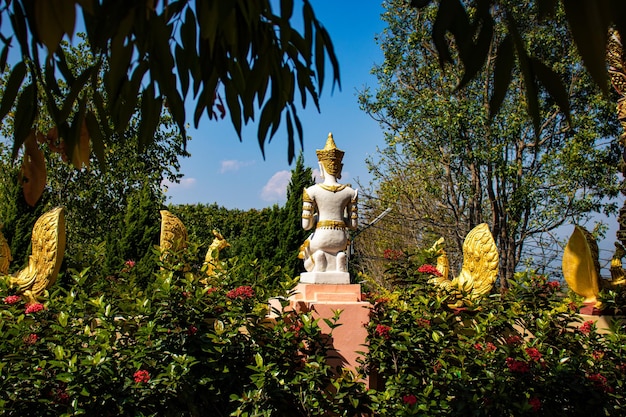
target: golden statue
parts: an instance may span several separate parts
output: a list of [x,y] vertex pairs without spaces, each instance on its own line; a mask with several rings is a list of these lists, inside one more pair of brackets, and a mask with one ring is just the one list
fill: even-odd
[[[600,275],[600,266],[598,258],[599,251],[597,243],[594,237],[586,230],[583,227],[575,226],[574,231],[567,244],[564,251],[562,263],[562,269],[564,277],[570,289],[580,296],[584,297],[584,303],[589,304],[594,304],[595,307],[600,307],[597,297],[603,288],[609,288],[626,284],[626,280],[623,276],[620,278],[609,280],[603,279]],[[614,261],[611,261],[611,268],[613,273]],[[619,269],[621,269],[621,258],[617,262],[620,264]]]
[[489,293],[493,287],[498,274],[499,259],[497,247],[487,224],[482,223],[470,231],[466,237],[463,246],[463,263],[460,275],[450,281],[449,276],[449,266],[447,256],[442,246],[444,242],[443,238],[439,239],[432,248],[438,255],[436,268],[442,276],[433,278],[429,282],[452,292],[458,300],[448,305],[452,308],[458,308],[464,305],[471,306],[475,300]]
[[10,263],[12,260],[12,258],[9,245],[5,238],[0,229],[0,275],[7,275],[9,270]]
[[160,241],[161,259],[163,260],[167,252],[177,252],[187,248],[188,237],[188,233],[186,228],[180,219],[167,210],[160,210],[162,221],[161,220]]
[[64,210],[61,206],[42,215],[36,222],[33,228],[31,244],[31,253],[27,267],[19,271],[16,276],[10,278],[10,285],[19,287],[19,292],[23,295],[28,303],[35,303],[40,295],[55,283],[60,269],[64,253],[66,241]]
[[214,239],[207,251],[205,258],[204,263],[207,267],[206,274],[211,277],[218,265],[220,251],[231,246],[222,235],[217,230],[213,230]]

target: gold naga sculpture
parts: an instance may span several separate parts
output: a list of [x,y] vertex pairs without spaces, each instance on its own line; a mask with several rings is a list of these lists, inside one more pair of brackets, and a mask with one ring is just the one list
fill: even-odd
[[[161,225],[160,241],[161,259],[165,259],[168,252],[176,252],[186,249],[188,244],[188,233],[186,228],[182,221],[176,216],[167,210],[161,210],[160,213],[162,218]],[[213,230],[214,239],[207,251],[204,262],[207,266],[206,275],[212,276],[218,264],[220,251],[230,246],[230,245],[218,231]],[[190,270],[189,266],[185,266],[185,270]]]
[[222,250],[231,246],[222,235],[217,230],[213,230],[214,239],[209,247],[205,256],[204,265],[206,265],[206,273],[208,276],[212,276],[218,267],[219,255]]
[[[600,274],[599,254],[597,242],[591,233],[580,226],[575,226],[574,231],[565,247],[562,262],[562,269],[564,277],[570,289],[580,296],[584,297],[584,303],[588,305],[592,304],[594,307],[601,308],[597,298],[601,290],[605,288],[612,288],[626,284],[626,280],[621,269],[621,257],[618,259],[614,258],[611,263],[612,280],[603,279]],[[623,274],[619,274],[620,270]]]
[[9,268],[12,258],[9,245],[1,231],[0,227],[0,275],[8,275]]
[[188,236],[187,229],[179,218],[167,210],[160,210],[161,217],[160,242],[161,260],[165,259],[168,252],[177,252],[187,248]]
[[[10,285],[18,287],[18,292],[25,298],[28,303],[35,303],[40,296],[56,282],[63,258],[66,242],[64,210],[61,206],[43,214],[36,222],[33,228],[31,242],[31,252],[27,267],[21,270],[14,276],[9,278]],[[4,256],[6,248],[1,250]]]
[[432,278],[429,282],[443,289],[450,291],[456,298],[455,302],[448,304],[449,308],[457,308],[465,306],[472,306],[474,302],[491,291],[498,275],[499,257],[495,242],[487,224],[482,223],[471,230],[466,237],[463,246],[463,262],[461,272],[458,277],[450,280],[449,275],[450,269],[447,256],[442,246],[444,242],[443,238],[439,239],[432,248],[438,255],[436,268],[442,276]]

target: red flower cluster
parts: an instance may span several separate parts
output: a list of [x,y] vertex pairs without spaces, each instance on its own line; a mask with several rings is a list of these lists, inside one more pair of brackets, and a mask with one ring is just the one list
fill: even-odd
[[188,328],[187,332],[189,336],[192,336],[196,334],[198,330],[196,326],[192,325]]
[[537,349],[533,347],[530,347],[525,349],[526,354],[530,357],[531,360],[537,362],[541,360],[542,356],[542,355]]
[[546,285],[547,287],[555,291],[559,290],[561,285],[558,281],[548,281]]
[[252,298],[255,294],[254,291],[251,286],[241,286],[229,291],[226,295],[228,298],[233,299],[237,298],[244,299]]
[[132,269],[134,266],[135,268],[136,262],[133,260],[127,260],[124,265],[125,265],[126,268]]
[[150,373],[146,370],[138,370],[134,373],[133,377],[135,383],[145,383],[149,382],[150,378]]
[[538,412],[541,408],[541,403],[540,399],[536,397],[533,397],[528,400],[528,404],[533,408],[531,409],[535,412]]
[[474,348],[479,351],[483,351],[483,349],[487,352],[492,352],[496,350],[498,350],[497,349],[496,345],[491,342],[487,342],[486,347],[482,347],[484,346],[480,343],[476,343],[474,344]]
[[26,345],[33,345],[37,342],[38,338],[38,335],[34,333],[32,333],[27,336],[25,336],[23,340]]
[[416,322],[419,327],[425,328],[429,328],[431,324],[430,320],[422,318],[418,318],[416,321]]
[[207,287],[206,294],[208,295],[213,293],[214,292],[218,291],[218,289],[214,287],[209,287],[208,289]]
[[579,328],[579,331],[584,334],[586,335],[590,333],[592,330],[594,325],[594,321],[590,320],[589,321],[585,321]]
[[510,346],[512,346],[520,344],[522,342],[522,338],[521,337],[517,335],[512,335],[514,336],[510,336],[505,339],[505,343]]
[[21,299],[22,298],[18,295],[12,295],[5,297],[4,300],[5,303],[11,305],[16,303],[20,301]]
[[389,249],[385,249],[383,253],[383,257],[386,259],[393,260],[397,260],[403,257],[404,253],[403,252],[399,250]]
[[508,368],[511,372],[520,373],[524,373],[529,372],[530,368],[528,364],[526,362],[517,360],[513,358],[509,357],[507,358],[506,359],[506,364]]
[[375,331],[375,334],[380,337],[382,337],[388,340],[390,336],[389,332],[391,329],[391,327],[386,325],[381,324],[377,324]]
[[45,309],[44,305],[40,303],[33,303],[26,306],[25,312],[26,314],[35,313],[36,313]]
[[439,277],[443,275],[437,270],[435,266],[428,264],[424,264],[418,268],[418,272],[427,274]]
[[609,387],[608,382],[606,377],[599,373],[595,373],[597,374],[592,374],[587,376],[588,379],[594,383],[595,387],[609,393],[613,392],[614,390],[610,385]]
[[415,395],[411,394],[410,394],[402,397],[403,402],[406,404],[411,406],[416,404],[417,402],[417,398]]

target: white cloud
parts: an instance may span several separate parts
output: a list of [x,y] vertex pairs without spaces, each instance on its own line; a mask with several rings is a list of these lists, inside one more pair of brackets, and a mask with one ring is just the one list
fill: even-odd
[[255,161],[249,161],[229,160],[222,160],[221,163],[220,173],[232,172],[237,171],[242,168],[248,166],[253,165]]
[[179,183],[173,183],[167,179],[163,180],[161,184],[162,188],[169,189],[189,189],[194,187],[197,181],[196,178],[188,177],[190,178],[182,178]]
[[265,201],[274,201],[286,198],[287,187],[288,187],[291,177],[291,172],[286,170],[282,170],[275,173],[269,180],[263,188],[261,194],[261,198]]

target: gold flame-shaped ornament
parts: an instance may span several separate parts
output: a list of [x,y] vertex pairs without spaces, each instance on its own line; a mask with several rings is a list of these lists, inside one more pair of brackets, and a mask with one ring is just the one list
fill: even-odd
[[33,228],[31,243],[31,253],[27,267],[19,271],[15,277],[11,277],[10,284],[16,286],[28,303],[35,303],[40,296],[56,282],[63,258],[66,242],[64,208],[58,207],[42,215],[36,222]]

